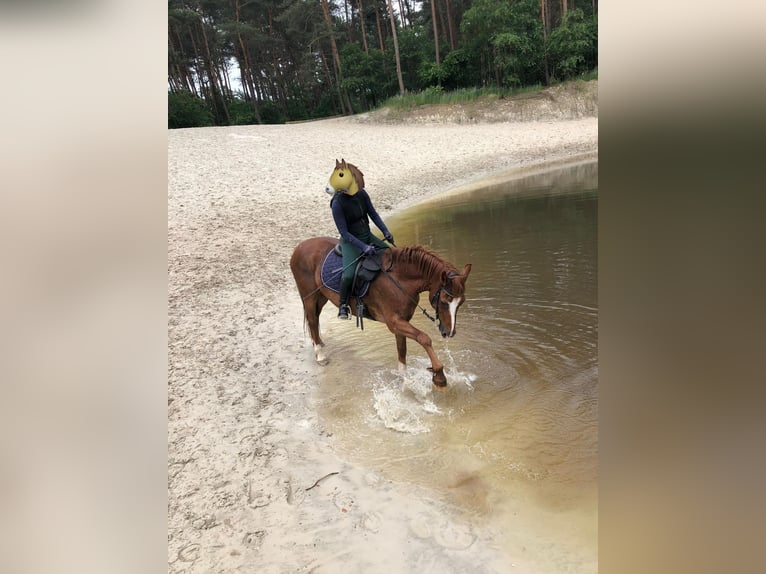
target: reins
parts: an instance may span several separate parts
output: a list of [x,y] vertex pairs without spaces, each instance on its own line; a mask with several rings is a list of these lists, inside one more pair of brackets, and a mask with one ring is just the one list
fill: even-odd
[[[425,308],[420,305],[418,300],[410,296],[404,289],[396,279],[392,277],[387,269],[383,268],[382,270],[384,274],[405,296],[419,308],[425,316],[433,322],[435,322],[436,318],[431,316]],[[435,308],[436,312],[438,318],[438,309]]]
[[[455,296],[442,284],[440,284],[433,297],[430,298],[430,302],[436,312],[436,317],[431,316],[425,308],[420,305],[418,300],[410,296],[404,289],[397,280],[390,275],[388,269],[382,268],[384,275],[396,285],[400,291],[414,303],[422,312],[427,318],[434,322],[438,319],[439,314],[438,305],[439,298],[441,291],[445,292],[451,297]],[[448,272],[448,278],[452,278],[459,275],[454,272]],[[389,270],[393,265],[393,259],[392,264]]]

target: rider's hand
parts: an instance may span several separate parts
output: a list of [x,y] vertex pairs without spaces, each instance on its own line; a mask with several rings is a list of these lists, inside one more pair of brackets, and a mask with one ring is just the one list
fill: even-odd
[[392,244],[394,244],[394,240],[393,236],[389,233],[387,233],[384,237],[384,239],[388,242]]
[[374,254],[375,252],[375,246],[371,245],[367,245],[364,250],[363,253],[365,256],[369,256]]

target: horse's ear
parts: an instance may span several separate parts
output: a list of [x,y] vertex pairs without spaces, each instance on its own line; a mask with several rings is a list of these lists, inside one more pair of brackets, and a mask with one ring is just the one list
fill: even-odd
[[335,169],[337,169],[342,166],[341,165],[340,162],[339,162],[336,157],[335,162],[336,162],[335,165]]
[[472,266],[470,263],[465,265],[462,274],[464,282],[465,281],[470,273]]
[[340,165],[343,170],[347,169],[347,165],[345,159],[343,158],[341,158],[341,165]]

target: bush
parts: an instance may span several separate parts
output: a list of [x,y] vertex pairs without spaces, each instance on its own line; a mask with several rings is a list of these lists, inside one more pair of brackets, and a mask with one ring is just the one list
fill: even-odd
[[213,116],[202,99],[198,98],[191,93],[183,91],[184,92],[168,93],[168,129],[211,126],[214,122]]
[[549,38],[548,49],[552,59],[554,76],[560,80],[572,78],[597,66],[597,20],[593,18],[586,18],[582,10],[576,9],[567,13],[561,25],[552,32]]

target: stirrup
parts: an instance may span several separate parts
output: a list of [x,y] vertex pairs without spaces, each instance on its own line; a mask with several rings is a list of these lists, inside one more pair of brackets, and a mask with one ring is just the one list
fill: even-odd
[[351,310],[349,306],[346,304],[342,304],[339,308],[338,318],[341,319],[350,319]]

